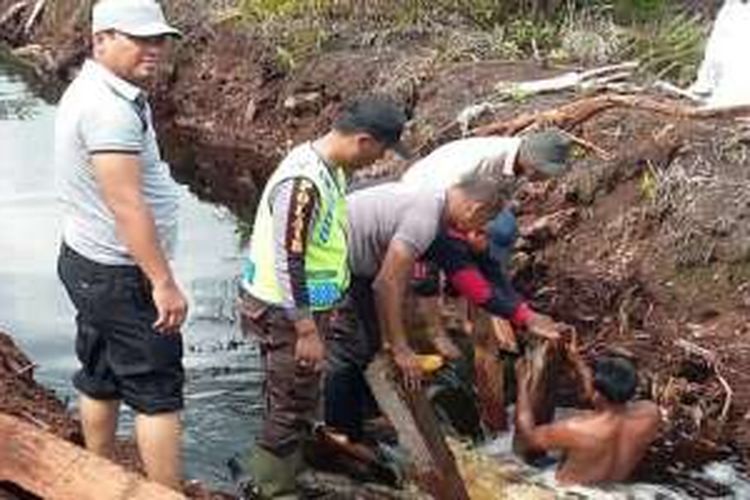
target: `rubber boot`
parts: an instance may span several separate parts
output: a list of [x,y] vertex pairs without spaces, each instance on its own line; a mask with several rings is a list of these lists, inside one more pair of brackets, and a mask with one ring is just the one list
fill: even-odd
[[303,465],[302,450],[298,449],[284,457],[280,457],[257,445],[248,463],[253,482],[262,499],[287,500],[298,500],[296,477],[302,471]]

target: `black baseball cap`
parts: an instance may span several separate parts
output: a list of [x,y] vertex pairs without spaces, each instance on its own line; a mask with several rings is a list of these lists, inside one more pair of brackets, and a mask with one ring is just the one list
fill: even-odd
[[399,156],[405,159],[411,158],[411,154],[401,141],[401,136],[408,117],[403,107],[390,97],[373,95],[359,98],[347,104],[334,124],[334,129],[346,132],[364,132],[369,134]]

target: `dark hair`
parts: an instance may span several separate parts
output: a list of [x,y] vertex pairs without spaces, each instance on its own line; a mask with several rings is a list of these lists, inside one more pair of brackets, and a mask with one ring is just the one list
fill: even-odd
[[386,95],[375,94],[358,97],[346,104],[333,124],[333,129],[345,134],[352,134],[362,132],[368,133],[377,140],[388,145],[399,142],[401,134],[408,118],[404,108],[394,99]]
[[488,212],[497,213],[502,208],[509,197],[509,188],[506,183],[489,176],[474,174],[470,174],[462,177],[454,187],[462,192],[469,199],[485,206]]
[[636,368],[630,360],[620,356],[606,356],[597,359],[594,368],[594,388],[608,400],[614,403],[624,403],[631,399],[634,395],[637,387],[638,378]]

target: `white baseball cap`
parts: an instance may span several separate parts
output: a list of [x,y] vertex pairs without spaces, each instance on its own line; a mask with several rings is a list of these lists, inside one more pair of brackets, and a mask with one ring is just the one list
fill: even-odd
[[92,23],[92,34],[107,30],[115,30],[136,37],[148,37],[166,35],[181,37],[182,33],[177,29],[167,24],[164,14],[159,4],[153,0],[100,0],[93,6]]

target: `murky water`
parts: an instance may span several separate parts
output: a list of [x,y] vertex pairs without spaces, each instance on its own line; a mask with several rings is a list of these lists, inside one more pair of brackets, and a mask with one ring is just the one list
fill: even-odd
[[[38,380],[75,404],[70,377],[77,365],[73,349],[74,329],[72,308],[56,276],[55,264],[59,242],[59,211],[54,194],[52,147],[55,108],[36,99],[10,66],[0,59],[0,330],[10,331],[24,350],[39,366],[36,372]],[[190,315],[185,329],[187,374],[184,448],[187,475],[226,489],[230,487],[225,461],[234,455],[244,453],[258,429],[261,412],[260,384],[261,376],[257,353],[252,346],[242,342],[233,313],[239,258],[233,220],[226,210],[201,202],[184,189],[182,199],[180,243],[175,263],[176,273],[190,299]],[[684,489],[671,485],[639,485],[607,492],[601,491],[572,493],[564,498],[691,498]],[[750,499],[750,483],[729,464],[716,462],[693,474],[696,478],[726,485],[733,493],[720,498]],[[502,438],[484,446],[483,454],[509,458],[510,438]],[[126,410],[119,431],[124,436],[132,430],[132,413]]]
[[[11,68],[0,60],[0,329],[10,332],[28,355],[38,364],[37,379],[75,404],[70,377],[75,368],[73,310],[56,276],[55,265],[60,239],[60,218],[53,185],[53,133],[55,108],[36,99]],[[190,313],[185,330],[187,373],[185,423],[185,463],[188,477],[204,479],[215,485],[227,485],[227,469],[223,463],[234,454],[242,453],[251,442],[260,418],[260,374],[257,355],[252,346],[242,343],[233,312],[239,257],[233,219],[225,210],[199,201],[185,188],[182,193],[180,242],[174,265],[176,274],[189,297]],[[126,410],[119,432],[125,435],[131,431],[132,413]]]

